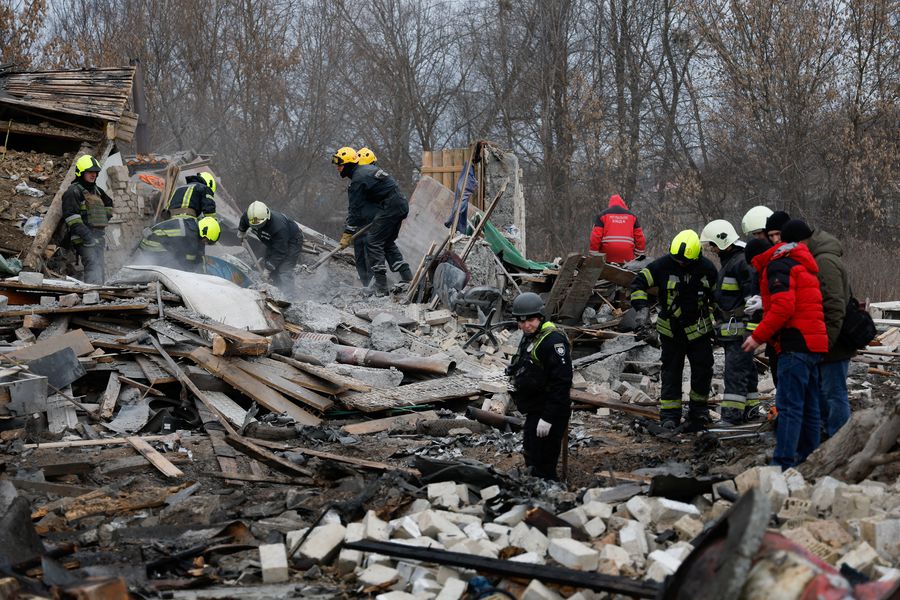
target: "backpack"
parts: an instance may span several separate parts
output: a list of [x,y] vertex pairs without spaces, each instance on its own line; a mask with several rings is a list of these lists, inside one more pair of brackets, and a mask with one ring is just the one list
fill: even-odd
[[868,311],[861,306],[858,300],[851,295],[848,300],[846,313],[838,339],[846,345],[858,350],[864,349],[877,335],[876,327],[872,318]]

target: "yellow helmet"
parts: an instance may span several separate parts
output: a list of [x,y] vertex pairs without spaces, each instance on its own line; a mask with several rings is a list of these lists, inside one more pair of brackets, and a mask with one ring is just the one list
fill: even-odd
[[358,164],[362,165],[371,164],[377,161],[377,158],[373,151],[367,147],[362,147],[357,151],[358,159]]
[[101,167],[97,160],[92,155],[83,155],[75,163],[75,177],[81,177],[84,172],[101,172]]
[[214,217],[204,217],[198,221],[198,225],[201,238],[207,239],[211,243],[215,243],[219,238],[221,231],[220,225]]
[[701,251],[701,243],[698,234],[691,229],[682,231],[674,237],[670,247],[670,253],[673,257],[691,261],[696,260],[700,257]]
[[700,241],[704,243],[713,243],[721,250],[725,250],[740,238],[731,223],[723,219],[717,219],[707,224],[700,233]]
[[351,147],[345,147],[340,148],[337,152],[332,155],[331,162],[336,165],[341,165],[351,163],[355,164],[359,162],[359,158],[356,151]]
[[208,172],[202,172],[197,175],[215,195],[216,189],[216,182],[212,174]]
[[267,205],[260,201],[255,201],[250,204],[247,210],[247,216],[250,226],[256,228],[260,227],[266,223],[270,217],[271,212]]
[[772,210],[765,206],[759,205],[753,207],[746,212],[741,221],[741,226],[744,234],[748,235],[756,231],[765,230],[767,218],[774,213]]

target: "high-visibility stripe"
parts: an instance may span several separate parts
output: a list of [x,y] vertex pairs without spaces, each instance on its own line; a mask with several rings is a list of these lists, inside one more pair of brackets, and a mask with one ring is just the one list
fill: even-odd
[[674,275],[669,275],[667,283],[667,289],[674,289],[676,286],[680,281],[679,277],[678,277]]
[[621,236],[605,236],[601,242],[602,244],[609,243],[626,243],[634,245],[634,239],[629,237]]
[[681,409],[682,405],[682,401],[679,397],[679,399],[660,399],[659,404],[660,410],[664,410]]
[[643,275],[647,283],[648,287],[653,287],[654,283],[653,276],[648,268],[643,268],[639,273],[639,275]]
[[78,223],[83,223],[83,220],[81,216],[77,214],[75,214],[68,217],[66,217],[65,221],[67,225],[70,225]]
[[530,354],[535,363],[540,364],[540,362],[537,356],[537,351],[540,345],[546,337],[557,329],[555,324],[549,321],[545,321],[542,325],[537,338],[531,345],[531,350]]
[[743,409],[745,405],[746,401],[746,397],[742,395],[736,394],[723,394],[723,399],[720,406],[724,408],[730,408]]
[[648,300],[648,295],[645,291],[639,290],[635,290],[637,291],[632,292],[631,297],[630,296],[632,302],[639,300]]
[[740,287],[738,283],[727,283],[723,282],[721,288],[719,288],[723,291],[739,291]]
[[708,403],[708,394],[701,394],[692,390],[689,393],[689,400],[694,403]]

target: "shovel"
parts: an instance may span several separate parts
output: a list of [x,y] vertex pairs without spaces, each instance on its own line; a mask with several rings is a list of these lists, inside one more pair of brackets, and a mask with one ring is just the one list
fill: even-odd
[[[321,266],[330,259],[338,252],[343,249],[340,245],[327,253],[311,266],[307,265],[301,265],[300,269],[308,273],[313,273]],[[355,240],[362,234],[371,227],[372,223],[369,223],[355,232],[351,238],[351,243]]]

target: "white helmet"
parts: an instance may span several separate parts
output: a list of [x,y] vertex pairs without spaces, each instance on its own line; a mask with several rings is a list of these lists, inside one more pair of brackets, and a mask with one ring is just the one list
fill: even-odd
[[737,241],[739,237],[733,226],[727,221],[723,219],[720,219],[709,222],[703,229],[700,235],[700,241],[706,243],[714,243],[720,250],[724,250]]
[[746,212],[741,221],[741,226],[744,234],[748,235],[754,232],[765,229],[767,219],[773,212],[771,209],[765,206],[758,205],[753,207]]
[[271,215],[270,209],[263,202],[255,201],[250,204],[247,210],[247,216],[250,226],[256,228],[263,226],[267,222]]

